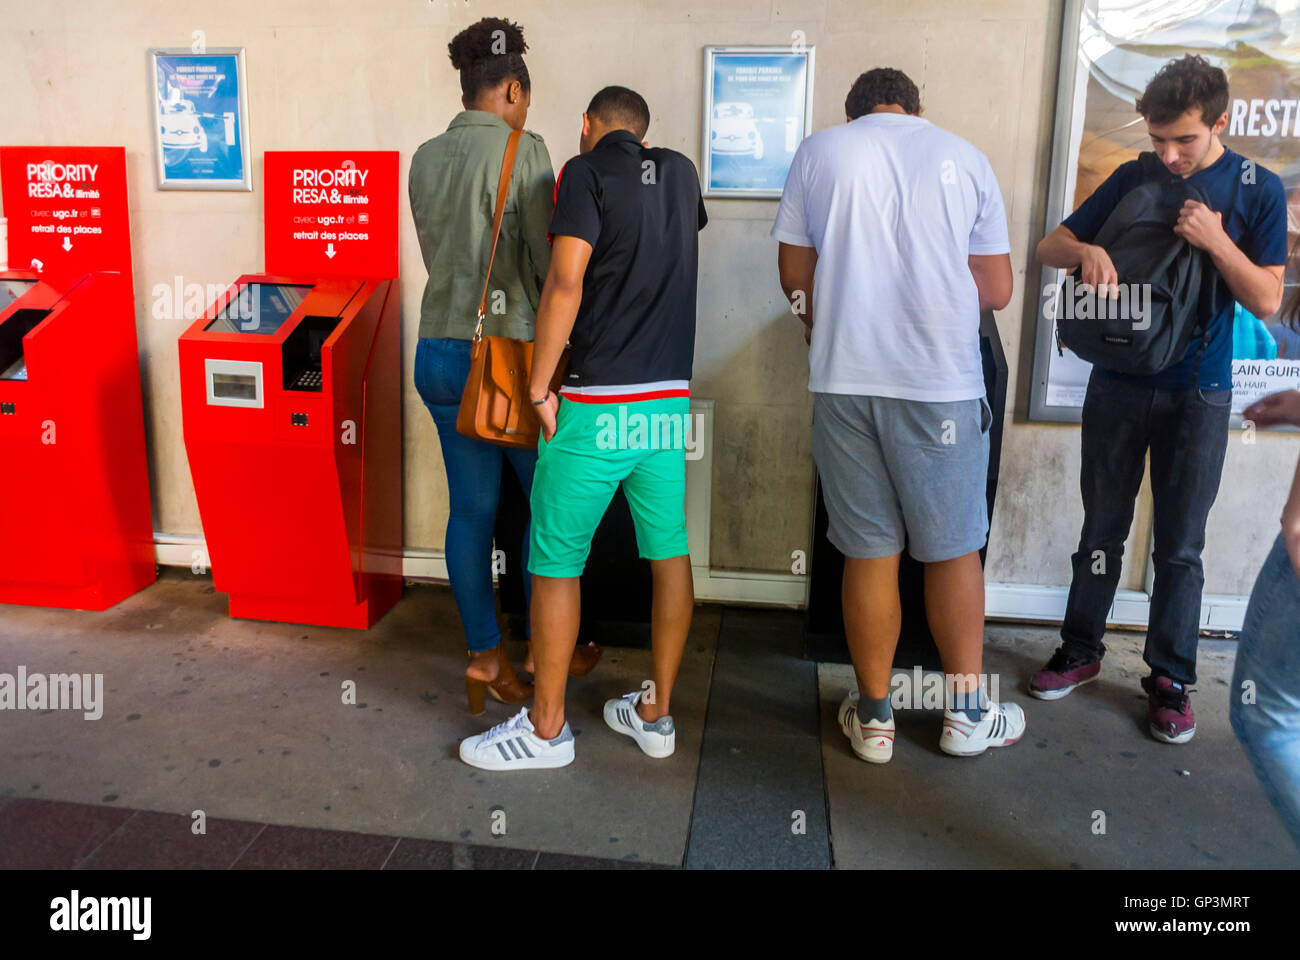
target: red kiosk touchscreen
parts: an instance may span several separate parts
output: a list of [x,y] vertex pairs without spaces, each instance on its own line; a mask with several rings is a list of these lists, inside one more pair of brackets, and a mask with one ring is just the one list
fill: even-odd
[[370,627],[399,599],[401,591],[401,500],[400,315],[397,276],[398,156],[396,152],[267,152],[265,156],[265,274],[241,276],[179,339],[179,356],[185,443],[216,588],[229,594],[231,616],[360,628]]
[[124,149],[119,147],[0,147],[0,189],[10,232],[9,261],[21,269],[0,273],[0,472],[7,496],[0,531],[0,602],[104,610],[152,583],[156,576],[132,281]]

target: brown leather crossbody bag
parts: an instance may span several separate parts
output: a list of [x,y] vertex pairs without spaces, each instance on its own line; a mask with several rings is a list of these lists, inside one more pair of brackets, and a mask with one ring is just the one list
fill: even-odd
[[[483,335],[492,265],[497,247],[521,131],[512,130],[508,138],[498,184],[487,273],[478,309],[476,330],[472,341],[470,370],[458,412],[457,429],[462,434],[506,447],[536,448],[540,431],[540,422],[529,399],[529,380],[534,346],[532,342],[507,337]],[[552,377],[551,390],[558,391],[568,351]]]

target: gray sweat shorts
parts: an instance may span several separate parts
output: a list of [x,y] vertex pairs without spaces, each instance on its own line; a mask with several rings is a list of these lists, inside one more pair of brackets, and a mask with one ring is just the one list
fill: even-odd
[[989,530],[986,494],[992,412],[984,398],[950,402],[924,402],[872,396],[815,393],[812,446],[829,518],[828,540],[847,557],[871,559],[892,556],[906,550],[918,562],[932,563],[956,558],[985,547]]

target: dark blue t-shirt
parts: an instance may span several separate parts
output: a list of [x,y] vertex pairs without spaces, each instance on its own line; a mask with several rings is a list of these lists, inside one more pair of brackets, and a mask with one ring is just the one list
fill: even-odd
[[[1210,166],[1185,179],[1204,193],[1212,210],[1223,213],[1224,231],[1256,266],[1284,265],[1287,258],[1287,219],[1285,191],[1278,175],[1226,148],[1222,156]],[[1081,242],[1090,243],[1124,195],[1144,182],[1144,174],[1139,159],[1124,162],[1063,222]],[[1228,389],[1231,385],[1232,325],[1235,299],[1222,276],[1215,271],[1218,311],[1208,322],[1208,343],[1200,371],[1199,385],[1202,390]],[[1194,338],[1181,362],[1153,376],[1124,376],[1151,386],[1174,389],[1191,386],[1201,338]]]

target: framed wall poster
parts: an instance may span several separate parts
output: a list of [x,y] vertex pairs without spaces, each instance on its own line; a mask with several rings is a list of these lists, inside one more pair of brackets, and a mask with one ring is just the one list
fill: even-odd
[[779,198],[796,149],[812,131],[814,50],[813,46],[708,46],[704,47],[704,73],[702,176],[705,197]]
[[211,48],[199,54],[185,48],[155,48],[148,51],[156,167],[159,189],[188,190],[253,190],[244,48]]
[[[1162,64],[1185,53],[1198,53],[1227,73],[1230,87],[1229,124],[1220,139],[1226,147],[1281,176],[1288,198],[1288,250],[1300,230],[1300,99],[1300,51],[1291,38],[1300,33],[1300,0],[1183,0],[1179,3],[1153,4],[1143,0],[1065,0],[1046,231],[1052,230],[1120,164],[1152,149],[1145,123],[1133,104]],[[1241,410],[1263,395],[1300,386],[1300,335],[1282,323],[1279,316],[1256,318],[1238,304],[1232,325],[1233,422],[1239,426]],[[1040,275],[1030,420],[1078,421],[1091,366],[1067,349],[1059,353],[1055,334],[1056,296],[1064,271],[1043,267]],[[1300,280],[1300,272],[1288,265],[1284,303]]]

